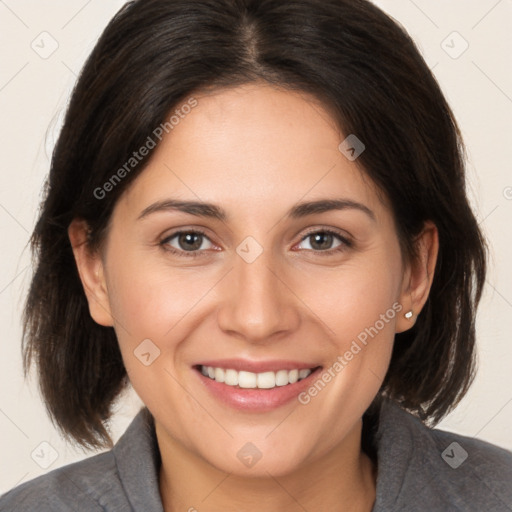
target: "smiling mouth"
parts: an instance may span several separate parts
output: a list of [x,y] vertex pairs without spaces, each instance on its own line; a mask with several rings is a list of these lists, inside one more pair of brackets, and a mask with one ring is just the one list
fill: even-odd
[[271,371],[256,373],[245,371],[240,371],[209,366],[198,365],[194,368],[206,377],[217,382],[239,389],[273,389],[277,387],[282,387],[294,384],[308,377],[314,372],[320,369],[321,366],[314,367],[309,369],[298,369]]

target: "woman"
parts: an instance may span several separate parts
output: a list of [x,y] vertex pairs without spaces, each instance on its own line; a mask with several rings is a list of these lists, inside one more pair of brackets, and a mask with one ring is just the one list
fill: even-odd
[[53,472],[13,489],[0,499],[0,510],[274,511],[511,510],[512,454],[485,442],[431,428],[463,398],[474,376],[475,314],[485,280],[486,246],[465,194],[464,158],[457,124],[433,76],[405,31],[372,4],[362,0],[139,0],[126,5],[109,24],[87,62],[75,88],[53,157],[46,198],[32,238],[38,260],[25,311],[25,367],[36,361],[48,410],[66,436],[86,447],[109,447],[108,421],[115,398],[130,383],[146,405],[112,450]]

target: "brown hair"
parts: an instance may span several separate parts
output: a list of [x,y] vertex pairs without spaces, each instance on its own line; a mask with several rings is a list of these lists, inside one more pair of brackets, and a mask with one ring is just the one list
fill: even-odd
[[50,415],[68,438],[89,447],[103,446],[110,441],[105,425],[111,414],[113,402],[128,382],[114,330],[92,321],[66,230],[75,217],[86,220],[91,230],[90,248],[99,248],[115,203],[148,162],[150,154],[100,199],[97,192],[167,118],[171,110],[196,91],[211,87],[228,87],[259,80],[311,94],[325,103],[345,134],[355,133],[367,147],[358,162],[391,204],[404,256],[414,258],[415,239],[428,219],[438,227],[440,247],[431,293],[413,328],[396,336],[391,363],[379,395],[387,395],[425,420],[438,421],[455,406],[468,389],[474,374],[475,315],[485,279],[486,265],[485,243],[466,198],[464,153],[459,130],[439,86],[408,34],[394,21],[367,0],[136,0],[125,5],[107,26],[83,68],[71,97],[61,133],[55,148],[41,212],[31,240],[36,264],[24,314],[24,358],[26,372],[33,360],[38,364],[40,386]]

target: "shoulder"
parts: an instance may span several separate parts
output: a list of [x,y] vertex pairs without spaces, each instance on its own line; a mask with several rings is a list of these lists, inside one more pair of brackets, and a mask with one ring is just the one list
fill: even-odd
[[[111,452],[106,452],[75,463],[64,466],[18,486],[0,497],[0,512],[15,511],[26,512],[36,510],[40,512],[45,512],[67,510],[78,510],[103,511],[102,496],[111,495],[115,487],[119,486],[119,479],[117,473],[115,460]],[[87,508],[83,507],[87,502]]]
[[44,512],[79,511],[130,512],[134,510],[143,510],[147,512],[163,512],[158,485],[158,470],[160,461],[153,420],[148,410],[144,408],[135,417],[112,450],[60,468],[17,487],[0,497],[0,512]]
[[512,510],[512,452],[481,440],[426,426],[416,417],[393,404],[388,403],[382,410],[383,414],[378,434],[379,444],[379,468],[388,475],[383,479],[392,492],[387,494],[382,488],[383,501],[393,502],[392,510],[447,510],[503,512]]
[[474,510],[501,511],[512,511],[512,452],[506,450],[490,443],[474,438],[436,429],[430,429],[431,447],[426,458],[432,467],[437,469],[439,475],[443,479],[444,487],[447,491],[454,492],[465,498],[460,502],[470,501]]

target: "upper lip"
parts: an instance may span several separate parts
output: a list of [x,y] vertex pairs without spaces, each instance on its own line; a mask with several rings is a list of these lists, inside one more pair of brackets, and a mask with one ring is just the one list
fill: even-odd
[[288,360],[277,360],[255,361],[240,359],[222,359],[218,360],[202,361],[195,366],[202,366],[236,370],[237,371],[246,371],[254,373],[261,373],[271,371],[276,372],[280,370],[307,369],[312,369],[318,367],[318,364]]

